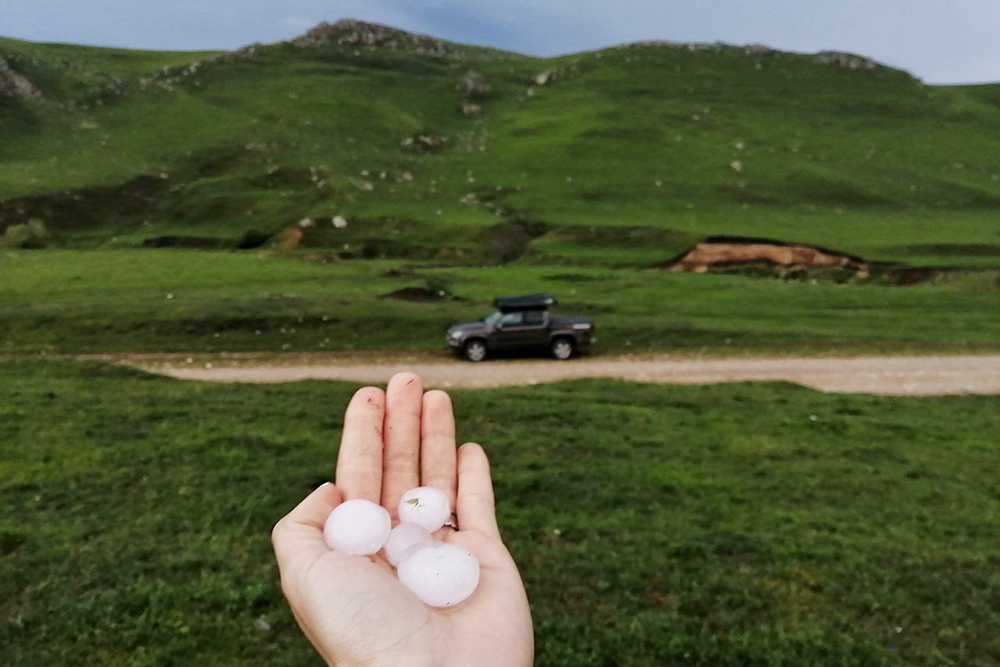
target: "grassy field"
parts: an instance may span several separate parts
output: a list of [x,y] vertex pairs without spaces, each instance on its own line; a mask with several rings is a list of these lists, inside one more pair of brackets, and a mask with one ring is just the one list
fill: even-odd
[[[561,299],[560,312],[586,314],[598,322],[600,352],[656,351],[695,354],[817,354],[969,352],[1000,351],[1000,294],[996,273],[955,275],[930,284],[905,288],[871,282],[754,279],[738,275],[692,275],[649,270],[523,263],[493,267],[439,267],[386,260],[321,263],[273,253],[146,250],[61,250],[0,254],[0,350],[8,353],[153,352],[309,352],[357,350],[402,350],[444,353],[443,333],[450,324],[482,317],[491,311],[491,297],[505,293],[551,291]],[[427,302],[405,302],[381,297],[403,287],[429,287],[459,298]]]
[[[318,665],[281,599],[268,541],[271,524],[331,472],[350,385],[219,386],[180,382],[107,365],[40,358],[41,354],[403,351],[442,355],[445,327],[485,315],[497,295],[549,290],[561,299],[560,310],[596,319],[600,353],[647,352],[720,355],[1000,352],[1000,85],[931,87],[886,66],[836,67],[810,56],[742,48],[642,44],[545,60],[399,34],[368,48],[349,41],[370,28],[342,25],[312,38],[224,53],[159,53],[0,40],[0,59],[40,91],[29,99],[0,95],[0,665]],[[1000,483],[1000,400],[994,397],[902,398],[826,395],[782,383],[676,387],[588,381],[518,389],[455,392],[461,438],[483,441],[495,464],[501,524],[529,588],[538,632],[538,667],[761,667],[1000,666]],[[822,272],[679,274],[649,269],[711,235],[740,235],[822,245],[880,263],[947,268],[908,288],[878,270],[867,278]],[[53,233],[48,250],[4,249],[4,231],[35,218]],[[403,287],[423,287],[441,299],[417,303],[384,298]],[[295,249],[278,249],[289,230],[302,235]]]
[[[0,231],[36,217],[48,225],[55,251],[0,252],[0,352],[293,351],[368,349],[438,350],[445,326],[487,313],[492,296],[550,290],[571,310],[597,319],[605,351],[652,350],[711,353],[983,351],[998,347],[1000,168],[1000,86],[929,86],[888,67],[837,68],[814,56],[732,47],[691,48],[647,43],[545,60],[396,33],[370,47],[350,41],[370,28],[342,24],[312,38],[224,53],[158,53],[0,40],[0,58],[40,91],[33,98],[0,97]],[[877,262],[957,268],[918,288],[894,289],[890,280],[802,274],[787,280],[756,280],[750,275],[680,276],[648,270],[710,235],[742,235],[823,245]],[[378,298],[402,286],[444,289],[463,300],[407,304]],[[297,250],[275,254],[270,251],[290,229],[302,234]]]
[[[591,380],[520,389],[454,392],[461,438],[482,441],[493,459],[502,529],[526,579],[537,629],[538,666],[919,666],[995,667],[999,662],[1000,485],[997,478],[1000,404],[992,397],[906,399],[822,394],[785,384],[672,387]],[[279,386],[221,386],[179,382],[106,365],[40,361],[0,363],[0,660],[13,665],[319,665],[282,602],[268,540],[273,522],[332,471],[349,384],[313,382]]]

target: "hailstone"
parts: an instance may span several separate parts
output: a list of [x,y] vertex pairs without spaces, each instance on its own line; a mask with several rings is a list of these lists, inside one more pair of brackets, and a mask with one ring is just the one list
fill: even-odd
[[420,547],[400,563],[397,572],[399,580],[427,605],[437,607],[447,607],[456,605],[462,602],[472,594],[479,582],[480,570],[479,563],[473,554],[457,545],[445,543],[435,543]]
[[385,550],[386,558],[393,567],[398,567],[401,562],[417,548],[433,542],[431,534],[423,527],[414,523],[401,523],[392,529],[385,544]]
[[414,523],[421,526],[431,533],[441,528],[451,515],[450,503],[444,493],[436,488],[423,486],[412,489],[403,494],[397,507],[400,523]]
[[388,511],[376,503],[362,499],[354,499],[341,503],[331,513],[324,524],[324,537],[328,546],[336,552],[349,555],[370,555],[378,552],[387,541],[391,527],[391,519]]

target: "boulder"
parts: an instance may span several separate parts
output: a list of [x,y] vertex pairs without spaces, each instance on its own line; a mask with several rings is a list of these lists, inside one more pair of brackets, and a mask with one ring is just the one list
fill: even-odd
[[461,78],[457,87],[460,92],[467,98],[471,100],[481,100],[489,97],[492,93],[492,88],[482,73],[474,70],[468,70]]
[[13,69],[7,59],[0,55],[0,97],[10,97],[18,99],[27,99],[40,96],[40,91],[26,78]]

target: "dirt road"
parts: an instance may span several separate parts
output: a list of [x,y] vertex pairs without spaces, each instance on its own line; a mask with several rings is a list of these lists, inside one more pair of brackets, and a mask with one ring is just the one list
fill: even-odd
[[785,380],[825,391],[898,395],[1000,394],[1000,356],[958,356],[912,357],[700,359],[661,357],[605,357],[576,359],[564,362],[542,360],[469,362],[418,359],[382,361],[341,359],[324,356],[313,358],[298,358],[288,363],[235,360],[212,362],[185,360],[130,360],[125,363],[177,378],[217,382],[279,383],[310,379],[344,380],[365,383],[385,383],[394,372],[408,370],[418,373],[429,387],[481,388],[535,384],[575,378],[617,378],[644,382],[690,384],[748,381]]

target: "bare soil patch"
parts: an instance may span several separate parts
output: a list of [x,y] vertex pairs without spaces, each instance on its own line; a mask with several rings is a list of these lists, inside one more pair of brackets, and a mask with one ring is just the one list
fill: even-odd
[[701,273],[714,269],[764,265],[791,270],[818,269],[848,269],[865,276],[869,270],[869,264],[861,258],[849,254],[805,244],[791,244],[768,239],[756,239],[737,237],[712,237],[696,245],[681,255],[657,267],[675,271],[687,271]]

